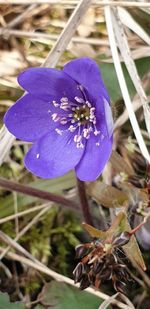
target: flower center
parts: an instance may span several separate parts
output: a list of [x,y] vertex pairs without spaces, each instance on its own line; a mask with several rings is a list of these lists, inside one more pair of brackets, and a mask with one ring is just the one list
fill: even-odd
[[75,122],[81,121],[79,122],[83,125],[86,125],[88,123],[90,116],[90,108],[88,106],[84,105],[81,107],[79,107],[79,106],[75,108],[73,115],[73,119],[75,120]]
[[[91,102],[89,102],[85,92],[83,86],[79,85],[78,87],[81,91],[83,96],[83,98],[79,97],[75,97],[73,101],[73,102],[69,100],[70,99],[66,97],[62,97],[59,102],[54,101],[52,102],[55,107],[58,108],[58,112],[52,114],[51,117],[54,122],[58,122],[62,126],[57,128],[55,130],[58,134],[62,135],[64,131],[69,131],[73,133],[74,142],[76,143],[77,148],[83,148],[87,139],[89,139],[92,134],[97,137],[96,143],[96,147],[100,145],[99,140],[104,138],[104,137],[101,132],[97,130],[96,123],[96,112],[95,107],[93,107]],[[63,112],[61,111],[65,111],[65,113]],[[63,127],[61,127],[64,126],[64,130]],[[97,136],[100,135],[100,137]]]

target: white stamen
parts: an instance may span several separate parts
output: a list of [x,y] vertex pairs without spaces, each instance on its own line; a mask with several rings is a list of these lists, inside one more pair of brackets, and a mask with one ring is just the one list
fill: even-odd
[[63,134],[63,130],[61,130],[57,128],[54,130],[58,133],[56,134],[62,135]]
[[97,129],[95,129],[94,134],[96,136],[100,134],[100,130],[99,132]]
[[76,127],[72,125],[69,125],[71,126],[67,129],[71,132],[74,132],[76,129]]
[[81,141],[82,137],[81,135],[75,135],[74,138],[74,142],[79,143]]
[[86,105],[90,108],[91,108],[91,103],[88,101],[86,101]]
[[89,139],[90,135],[90,133],[89,129],[85,129],[87,128],[83,129],[83,137],[87,139]]
[[91,107],[93,108],[90,108],[90,112],[91,112],[95,111],[95,107]]
[[84,103],[84,100],[81,98],[76,96],[74,99],[79,103]]
[[67,97],[63,97],[59,100],[63,103],[67,103],[68,105],[68,98]]
[[61,117],[60,123],[64,125],[68,122],[67,119],[68,118],[63,117],[62,119]]
[[76,147],[77,145],[77,148],[84,148],[84,146],[82,142],[78,142],[80,143],[77,143]]
[[39,159],[40,154],[38,153],[37,152],[36,158]]
[[51,116],[53,121],[56,122],[60,119],[60,118],[57,113],[53,113],[55,114],[51,114],[53,115]]
[[[52,101],[53,105],[56,107],[58,107],[60,104],[58,102],[54,101]],[[51,103],[51,102],[50,101],[50,103]]]

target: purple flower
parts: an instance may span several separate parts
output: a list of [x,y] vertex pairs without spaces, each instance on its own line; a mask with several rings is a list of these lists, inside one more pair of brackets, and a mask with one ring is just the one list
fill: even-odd
[[43,178],[54,178],[62,175],[74,168],[79,179],[85,181],[94,181],[101,173],[110,156],[112,148],[112,130],[113,126],[112,117],[109,101],[109,96],[102,80],[98,66],[92,59],[86,58],[81,58],[71,61],[65,65],[63,70],[52,69],[48,68],[30,68],[21,73],[18,78],[19,83],[27,93],[16,102],[7,112],[4,119],[6,127],[13,135],[22,140],[34,143],[25,157],[25,166],[34,174]]

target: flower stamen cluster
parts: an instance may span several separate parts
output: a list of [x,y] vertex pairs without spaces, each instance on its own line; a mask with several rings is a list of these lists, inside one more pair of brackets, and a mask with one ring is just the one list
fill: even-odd
[[[104,137],[104,135],[97,129],[96,125],[97,121],[96,116],[96,109],[88,99],[84,88],[82,85],[77,85],[77,88],[81,90],[83,97],[77,97],[79,96],[74,97],[74,102],[70,101],[68,97],[62,97],[59,102],[55,102],[57,101],[53,100],[52,103],[54,107],[58,108],[58,112],[52,113],[51,117],[54,122],[57,122],[65,127],[64,129],[55,128],[55,130],[58,134],[62,135],[64,131],[77,132],[74,136],[74,142],[76,143],[76,147],[79,148],[84,148],[85,144],[85,141],[90,138],[91,134],[93,134],[96,136],[101,134],[101,141]],[[100,144],[99,139],[95,142],[96,146],[100,146]],[[61,115],[61,110],[65,111],[66,113],[65,115]]]

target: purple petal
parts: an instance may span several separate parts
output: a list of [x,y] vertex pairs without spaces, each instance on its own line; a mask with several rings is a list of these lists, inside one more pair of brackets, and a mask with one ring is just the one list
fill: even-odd
[[18,81],[21,86],[27,91],[32,94],[43,99],[44,100],[48,100],[50,99],[48,98],[53,96],[58,98],[67,97],[73,100],[76,96],[81,96],[81,92],[80,91],[77,87],[77,83],[75,81],[62,71],[56,69],[44,68],[29,68],[21,73],[18,77]]
[[111,108],[110,105],[106,99],[104,97],[104,102],[105,118],[107,130],[108,135],[106,135],[110,138],[111,137],[113,133],[114,125],[112,114]]
[[89,99],[92,103],[95,108],[96,122],[96,126],[97,130],[101,132],[105,137],[106,138],[111,138],[113,131],[113,122],[112,113],[110,105],[106,99],[100,95],[99,96],[97,100],[95,99],[94,101],[94,98],[88,94]]
[[109,139],[110,139],[113,133],[113,129],[114,127],[112,113],[110,105],[107,100],[103,97],[99,96],[98,100],[95,101],[96,113],[96,121],[97,119],[96,126],[99,131],[100,129],[100,131],[103,135]]
[[90,94],[94,97],[98,99],[99,95],[104,96],[109,103],[109,96],[104,84],[101,76],[99,67],[94,60],[93,60],[89,58],[80,58],[72,61],[71,61],[65,65],[63,71],[66,73],[78,83],[86,88]]
[[36,140],[46,133],[49,132],[56,127],[56,123],[51,119],[51,114],[54,110],[54,109],[53,105],[29,94],[27,94],[21,98],[9,109],[5,115],[4,120],[6,126],[9,131],[16,137],[25,141],[34,141]]
[[72,134],[68,132],[64,132],[63,135],[59,135],[54,131],[47,134],[35,143],[31,148],[27,154],[25,158],[25,166],[34,174],[40,177],[45,178],[52,178],[64,175],[67,172],[75,167],[79,161],[83,153],[84,149],[80,148],[77,148],[73,138]]
[[96,146],[97,138],[95,137],[91,137],[88,141],[87,143],[85,152],[79,163],[75,168],[77,176],[80,180],[85,181],[95,181],[102,172],[111,154],[112,148],[112,138],[110,139],[104,139],[101,141],[99,146]]

